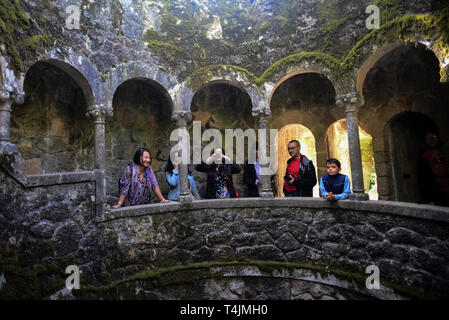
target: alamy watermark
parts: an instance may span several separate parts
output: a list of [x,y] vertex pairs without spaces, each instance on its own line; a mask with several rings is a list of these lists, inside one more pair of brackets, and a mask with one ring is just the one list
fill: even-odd
[[[278,165],[278,151],[277,149],[278,129],[271,129],[269,141],[267,141],[267,130],[263,129],[253,130],[255,129],[248,129],[244,131],[241,129],[225,129],[225,142],[224,149],[226,152],[226,157],[213,157],[214,162],[218,163],[225,159],[225,163],[229,164],[233,162],[240,164],[245,163],[245,140],[246,138],[248,149],[246,155],[249,164],[254,164],[257,160],[261,165],[261,175],[271,175],[276,173]],[[173,162],[176,153],[180,158],[180,163],[187,164],[199,164],[202,162],[206,163],[211,160],[211,156],[218,148],[223,150],[222,142],[223,138],[222,133],[217,129],[206,129],[202,134],[200,121],[193,121],[193,135],[192,140],[187,129],[174,129],[170,136],[170,142],[178,142],[171,148],[170,155]],[[258,159],[256,159],[256,141],[258,145]],[[210,142],[206,146],[202,147],[202,142]],[[234,149],[234,140],[235,138],[236,144]],[[270,152],[267,154],[268,148]]]
[[380,10],[378,6],[374,5],[370,5],[366,8],[365,12],[366,14],[370,14],[366,21],[366,25],[367,29],[380,29]]
[[370,290],[375,289],[380,289],[380,272],[379,268],[375,265],[369,265],[366,269],[365,273],[371,275],[367,277],[367,278],[365,282],[366,288]]
[[70,274],[70,276],[66,278],[65,284],[67,289],[80,289],[80,270],[78,266],[74,265],[68,265],[65,271],[66,274]]

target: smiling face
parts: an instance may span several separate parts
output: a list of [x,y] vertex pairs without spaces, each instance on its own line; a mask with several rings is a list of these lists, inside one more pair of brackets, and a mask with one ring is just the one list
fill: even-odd
[[151,157],[149,153],[150,152],[144,151],[142,155],[141,154],[141,158],[140,161],[142,165],[146,168],[149,167],[151,161]]
[[330,175],[337,175],[341,170],[341,168],[338,168],[337,164],[333,163],[328,163],[326,164],[327,172]]

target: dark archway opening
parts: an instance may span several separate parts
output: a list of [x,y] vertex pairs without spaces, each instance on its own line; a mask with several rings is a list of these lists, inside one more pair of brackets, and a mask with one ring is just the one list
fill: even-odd
[[[201,133],[208,129],[216,129],[220,131],[222,138],[222,146],[225,147],[225,129],[240,129],[244,132],[248,129],[255,129],[255,122],[252,113],[252,102],[248,93],[240,87],[224,81],[214,81],[204,86],[196,92],[192,100],[191,107],[193,121],[201,121]],[[193,170],[195,179],[198,183],[199,191],[201,196],[205,198],[206,192],[206,175]],[[233,177],[234,185],[238,189],[242,196],[246,196],[246,188],[243,184],[243,169],[241,174],[238,174]],[[233,150],[229,150],[225,148],[226,155],[232,155],[233,159],[236,159],[237,141],[234,137]],[[248,139],[245,137],[243,146],[244,154],[244,160],[247,161]],[[201,142],[203,148],[209,144],[209,141]]]
[[407,105],[413,104],[418,96],[429,95],[435,96],[439,88],[439,81],[440,77],[439,72],[439,62],[432,50],[427,49],[425,45],[421,44],[409,43],[400,46],[387,53],[375,63],[368,73],[364,82],[363,89],[363,93],[365,100],[365,104],[369,106],[380,106],[393,98],[401,99]]
[[[22,165],[22,170],[28,174],[33,174],[90,170],[93,168],[93,156],[94,138],[93,121],[87,118],[86,113],[91,97],[86,97],[84,93],[89,86],[85,79],[82,84],[83,89],[75,79],[79,81],[83,77],[72,67],[67,65],[64,70],[53,63],[42,61],[33,65],[27,72],[24,83],[25,99],[24,105],[13,108],[11,119],[11,141],[17,145],[26,161]],[[58,61],[59,65],[65,65],[65,63]],[[70,75],[66,70],[73,71]]]
[[425,150],[425,137],[428,132],[440,133],[434,121],[424,115],[418,113],[408,112],[398,116],[390,121],[386,128],[386,135],[391,167],[393,196],[393,200],[407,202],[413,202],[418,203],[422,201],[419,189],[418,180],[418,158]]
[[170,133],[176,127],[171,118],[173,107],[172,101],[165,88],[156,82],[148,79],[135,78],[124,82],[117,88],[113,98],[114,117],[107,119],[106,130],[106,161],[107,195],[112,201],[116,201],[118,194],[118,182],[127,165],[133,161],[134,153],[142,146],[150,149],[152,156],[151,166],[155,173],[160,188],[163,193],[167,192],[168,188],[163,171],[170,151]]

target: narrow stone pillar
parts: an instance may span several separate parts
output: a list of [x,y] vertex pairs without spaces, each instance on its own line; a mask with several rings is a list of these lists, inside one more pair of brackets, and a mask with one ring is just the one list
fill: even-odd
[[11,93],[2,87],[0,87],[0,143],[10,143],[10,121],[12,109],[11,105],[14,103],[18,105],[23,104],[24,100],[24,95],[16,93]]
[[352,194],[350,195],[350,199],[359,200],[368,200],[369,196],[364,191],[363,175],[360,142],[358,124],[358,106],[361,101],[357,93],[353,92],[344,99],[344,103],[346,118],[348,138],[352,181]]
[[[262,183],[261,198],[273,198],[274,196],[271,184],[271,174],[262,174],[265,173],[270,172],[270,163],[262,164],[261,167]],[[262,112],[253,114],[257,122],[258,136],[259,138],[259,130],[265,131],[265,139],[266,155],[271,156],[269,153],[270,149],[270,145],[269,136],[267,128],[267,122],[270,115],[269,109],[267,112]],[[261,143],[264,142],[259,140],[259,154],[261,154]]]
[[96,181],[96,205],[97,219],[103,215],[103,208],[106,192],[105,169],[105,122],[106,116],[113,116],[113,110],[111,106],[99,105],[93,105],[88,108],[87,117],[94,117],[95,133],[95,140],[94,163],[94,169]]
[[[179,175],[180,191],[179,200],[181,203],[192,202],[192,197],[191,199],[188,178],[188,163],[183,163],[182,160],[179,166]],[[176,122],[178,130],[183,131],[187,130],[187,121],[191,121],[192,117],[191,113],[187,112],[175,112],[172,117]],[[182,135],[178,135],[178,143],[181,143],[182,139]],[[179,158],[182,159],[182,149],[179,153]],[[182,141],[185,143],[190,144],[190,141]],[[190,158],[190,153],[187,157]]]

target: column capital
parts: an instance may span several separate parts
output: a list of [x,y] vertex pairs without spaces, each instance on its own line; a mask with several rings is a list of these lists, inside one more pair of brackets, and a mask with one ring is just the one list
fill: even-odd
[[172,120],[176,121],[182,124],[183,125],[185,125],[186,122],[190,122],[192,120],[192,116],[191,112],[187,111],[175,111],[172,115]]
[[88,109],[86,115],[88,117],[92,117],[97,119],[103,117],[103,118],[107,116],[112,117],[113,115],[113,110],[112,106],[101,104],[97,104],[99,105],[91,105]]
[[264,122],[266,123],[271,116],[271,110],[266,108],[257,108],[252,110],[252,115],[256,120],[258,122]]
[[354,111],[362,104],[363,100],[361,96],[358,92],[354,91],[352,91],[352,92],[336,96],[336,105],[338,106],[342,106],[342,104],[345,108],[345,110],[347,109],[353,111]]
[[16,90],[12,91],[8,90],[4,87],[0,85],[0,101],[1,103],[10,102],[19,105],[23,104],[25,99],[24,97],[24,93]]

